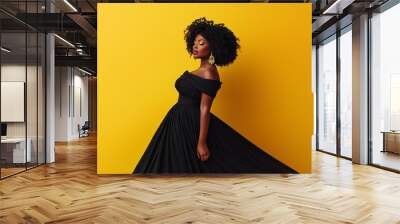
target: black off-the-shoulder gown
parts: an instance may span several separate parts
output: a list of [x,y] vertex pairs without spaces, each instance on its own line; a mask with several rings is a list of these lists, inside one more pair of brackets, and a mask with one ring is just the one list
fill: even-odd
[[179,97],[177,103],[171,107],[164,118],[156,131],[143,155],[137,165],[134,169],[133,174],[182,174],[205,173],[297,173],[296,171],[281,162],[262,150],[252,143],[215,115],[210,112],[210,117],[207,138],[207,145],[210,151],[210,155],[207,161],[201,161],[197,156],[197,146],[200,129],[200,106],[201,93],[205,93],[214,98],[221,86],[222,82],[218,80],[206,79],[193,74],[186,70],[175,82],[175,87],[179,93]]

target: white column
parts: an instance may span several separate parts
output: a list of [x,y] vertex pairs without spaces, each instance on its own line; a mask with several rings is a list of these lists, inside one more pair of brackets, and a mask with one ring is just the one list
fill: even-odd
[[46,73],[46,80],[47,90],[46,95],[47,99],[46,118],[46,146],[47,144],[46,153],[46,163],[50,163],[55,161],[55,148],[54,144],[55,124],[55,74],[54,70],[55,64],[54,46],[55,48],[54,39],[54,35],[50,33],[46,37],[46,43],[47,47],[46,58],[47,62]]
[[[46,156],[46,163],[50,163],[55,162],[55,147],[54,143],[55,127],[55,66],[55,45],[54,36],[51,32],[46,35],[46,97]],[[47,9],[47,12],[54,12],[54,6],[49,0],[46,5]]]
[[364,14],[359,17],[353,19],[352,28],[352,43],[353,49],[352,61],[353,65],[352,93],[353,97],[352,102],[352,162],[359,164],[368,164],[368,38],[368,14]]

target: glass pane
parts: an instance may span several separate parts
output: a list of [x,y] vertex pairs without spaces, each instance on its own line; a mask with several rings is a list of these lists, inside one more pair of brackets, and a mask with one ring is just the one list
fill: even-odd
[[[38,72],[37,68],[38,60],[38,51],[37,47],[38,43],[37,31],[28,29],[27,32],[27,100],[27,141],[31,152],[28,160],[27,167],[29,168],[33,167],[37,165],[37,152],[38,148],[37,137],[38,127],[37,123],[38,119],[37,106],[38,102],[37,100],[38,96],[37,81]],[[37,24],[37,17],[31,17],[31,15],[39,11],[38,1],[27,1],[26,11],[28,14],[28,20],[33,24]]]
[[400,31],[397,27],[400,20],[400,4],[380,14],[373,15],[372,21],[372,75],[371,79],[372,89],[372,97],[371,102],[372,106],[372,110],[371,114],[372,118],[372,163],[398,170],[400,170],[400,104],[400,64],[398,60],[400,57]]
[[38,163],[41,164],[45,163],[45,56],[46,58],[45,49],[45,36],[43,33],[39,33],[38,38],[39,38],[38,43],[38,100]]
[[336,153],[336,39],[334,36],[331,41],[321,44],[318,49],[318,149],[332,153]]
[[38,126],[37,122],[38,122],[37,116],[38,116],[37,110],[38,110],[37,106],[38,90],[37,86],[38,74],[38,70],[37,65],[38,61],[37,50],[38,40],[36,31],[27,33],[28,42],[27,69],[27,130],[27,141],[31,152],[30,157],[27,164],[28,168],[32,167],[37,165],[37,159],[38,155],[37,153],[38,147],[37,138]]
[[[34,166],[45,161],[45,79],[44,71],[45,59],[45,35],[37,32],[34,28],[27,26],[22,22],[0,11],[0,19],[7,22],[0,23],[1,45],[1,53],[2,57],[0,62],[1,66],[1,102],[2,140],[0,146],[0,177],[2,178]],[[43,13],[45,9],[45,0],[36,0],[34,1],[0,1],[0,7],[4,9],[22,20],[27,18],[33,25],[38,22],[33,19],[38,18],[32,14]]]
[[312,82],[313,100],[313,111],[314,115],[313,120],[313,127],[312,146],[312,150],[316,150],[316,125],[317,127],[316,120],[316,94],[316,70],[317,66],[316,59],[316,47],[314,44],[312,47]]
[[2,132],[1,149],[1,155],[2,177],[8,176],[25,170],[26,161],[30,159],[30,149],[26,142],[25,100],[26,88],[26,36],[25,32],[13,33],[7,33],[3,32],[1,35],[2,55],[1,60],[1,118],[3,133]]
[[340,66],[341,70],[340,75],[340,109],[341,131],[341,155],[351,158],[352,156],[352,34],[351,30],[341,35],[340,40]]

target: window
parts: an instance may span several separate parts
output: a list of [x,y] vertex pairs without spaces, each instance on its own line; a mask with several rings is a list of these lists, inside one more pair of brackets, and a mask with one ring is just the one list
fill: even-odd
[[336,83],[336,37],[335,35],[319,45],[318,50],[318,123],[318,149],[332,153],[336,153]]
[[352,158],[352,38],[351,25],[342,32],[340,39],[340,123],[340,145],[341,143],[340,152],[341,156]]
[[399,4],[381,13],[374,14],[371,20],[371,95],[370,103],[371,105],[370,118],[371,122],[370,129],[372,145],[370,157],[373,164],[397,170],[400,170],[400,138],[400,134],[392,131],[400,131],[400,65],[399,61],[400,55],[400,31],[398,28],[398,21],[400,21],[400,4]]

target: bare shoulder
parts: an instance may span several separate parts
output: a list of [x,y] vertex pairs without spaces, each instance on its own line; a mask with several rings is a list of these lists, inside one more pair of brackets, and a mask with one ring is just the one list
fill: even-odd
[[211,67],[211,68],[206,69],[203,74],[203,78],[215,80],[220,80],[220,79],[218,71],[215,67]]

